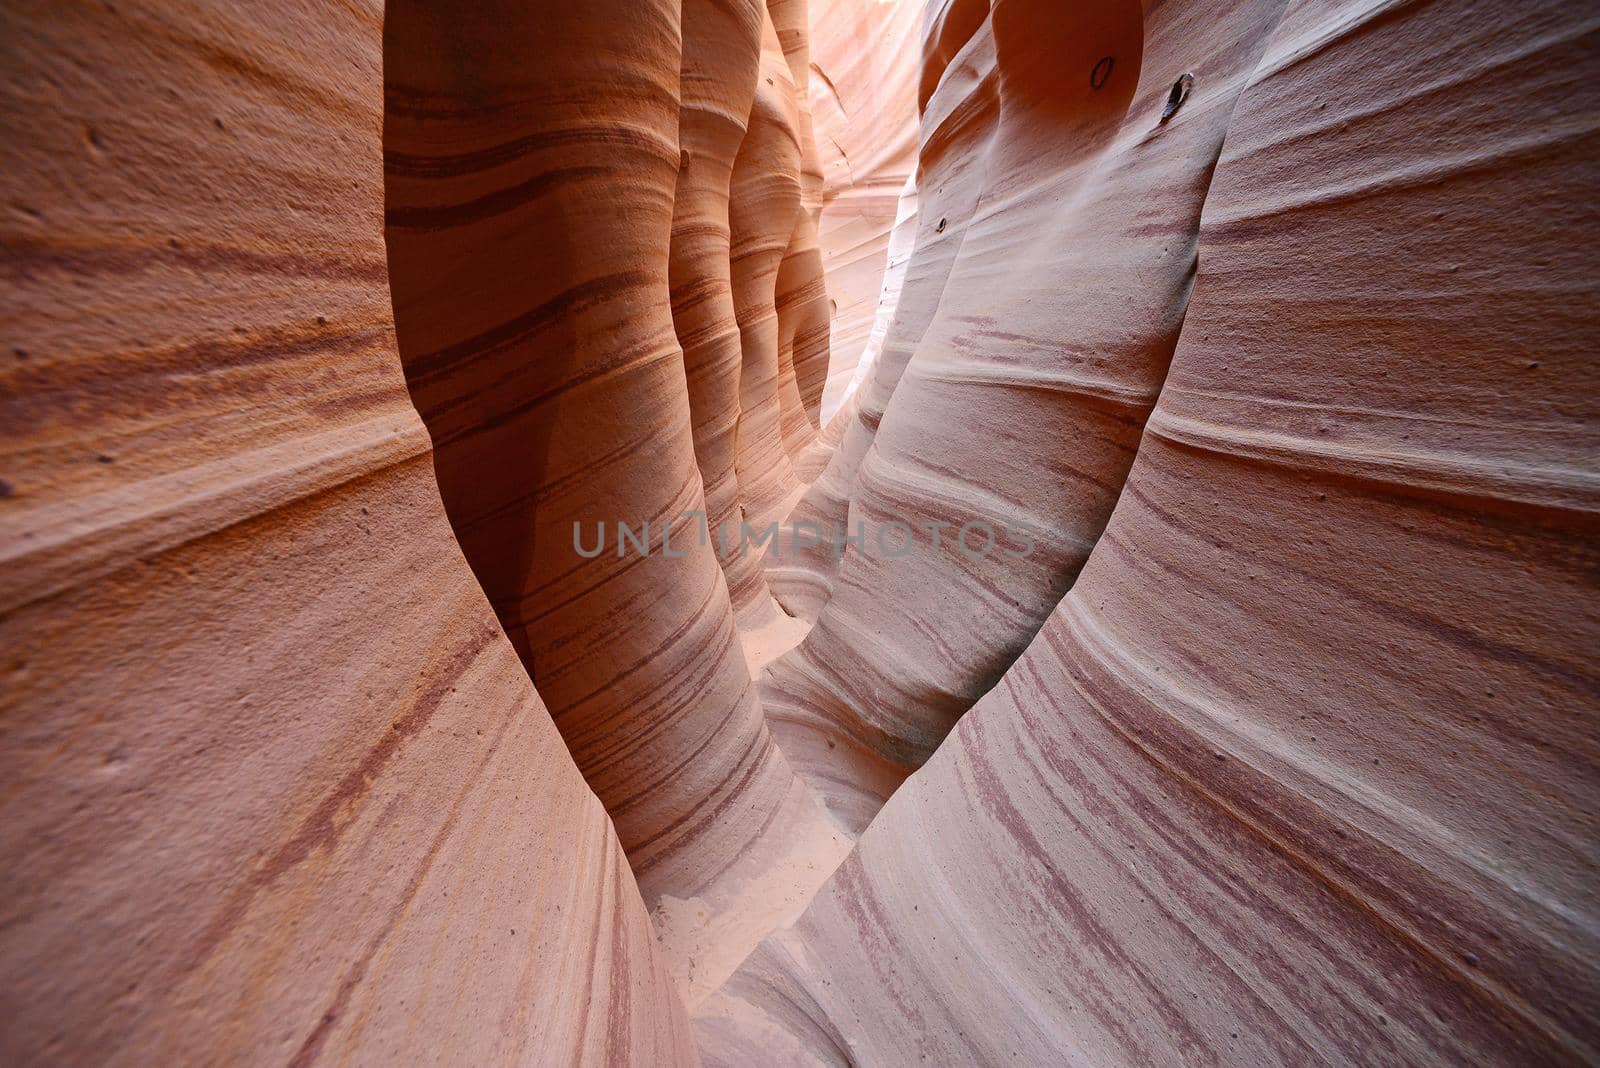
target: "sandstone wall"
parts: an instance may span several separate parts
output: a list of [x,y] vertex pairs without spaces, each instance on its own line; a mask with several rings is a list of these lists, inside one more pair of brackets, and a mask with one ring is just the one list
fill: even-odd
[[[737,433],[741,412],[742,340],[734,301],[731,267],[730,190],[736,156],[746,135],[758,80],[765,6],[758,0],[725,7],[710,0],[696,0],[683,5],[683,51],[679,124],[680,164],[675,188],[670,267],[673,320],[684,357],[696,455],[703,483],[707,531],[738,530],[744,517],[736,471]],[[735,610],[768,602],[757,558],[719,553]]]
[[[701,535],[706,502],[696,451],[686,365],[672,314],[670,270],[678,176],[685,169],[679,142],[682,39],[678,4],[619,1],[557,7],[483,3],[466,12],[438,4],[392,7],[388,15],[387,232],[398,339],[411,394],[434,439],[441,491],[457,537],[585,777],[609,812],[680,979],[692,985],[721,979],[800,892],[808,896],[828,870],[813,867],[817,849],[832,849],[834,828],[769,736],[736,632],[728,587],[713,541]],[[740,450],[758,413],[776,423],[776,386],[764,382],[769,408],[750,404],[757,323],[741,281],[739,162],[733,166],[733,303],[742,335]],[[796,212],[762,204],[759,217],[780,219],[764,295],[765,369],[777,372],[771,285]],[[752,180],[797,188],[798,162],[761,157]],[[742,457],[738,471],[747,513],[766,503],[747,487]],[[785,892],[755,892],[748,882],[782,876]],[[747,55],[724,87],[755,70]],[[760,100],[745,143],[764,127]],[[749,94],[724,88],[735,113]],[[794,89],[779,81],[783,104],[794,111]]]
[[808,94],[822,183],[819,234],[831,311],[831,349],[821,421],[825,426],[845,396],[856,364],[866,349],[877,307],[900,190],[916,166],[918,45],[924,11],[920,2],[866,3],[856,0],[810,0],[811,37]]
[[[993,40],[986,21],[960,29],[930,10],[925,48],[930,51],[941,44],[949,55],[934,54],[924,71],[938,66],[938,91],[925,102],[917,177],[921,190],[909,258],[880,352],[858,390],[840,411],[841,438],[820,475],[811,483],[790,517],[789,535],[794,524],[809,523],[831,535],[834,530],[849,532],[849,510],[859,470],[903,371],[934,316],[981,190],[987,166],[987,147],[998,117]],[[833,591],[833,579],[843,558],[830,539],[814,547],[787,542],[768,564],[768,579],[786,611],[813,622]],[[950,36],[960,31],[969,35],[955,42]]]
[[[1065,20],[1023,3],[997,6],[987,24],[995,46],[997,118],[990,140],[952,162],[970,184],[973,205],[932,320],[895,353],[913,350],[852,483],[847,523],[879,531],[898,521],[912,528],[901,544],[871,536],[845,556],[816,626],[799,650],[770,669],[767,684],[772,706],[817,751],[816,735],[833,744],[814,776],[819,782],[872,781],[878,799],[925,760],[962,712],[998,680],[1073,581],[1115,503],[1178,334],[1193,276],[1199,211],[1235,100],[1280,12],[1275,2],[1161,9],[1144,18],[1136,4],[1087,5]],[[1161,108],[1175,79],[1187,72],[1206,86],[1175,123],[1160,123]],[[835,800],[858,830],[876,807],[871,796]],[[937,600],[959,607],[936,628],[906,624]],[[898,360],[885,353],[874,382],[888,383]],[[949,224],[930,196],[923,222]],[[862,413],[876,410],[877,397],[863,397]],[[1062,66],[1082,75],[1062,84]]]
[[382,233],[383,13],[379,5],[150,3],[7,6],[3,19],[3,272],[0,648],[4,649],[0,911],[0,1058],[9,1063],[393,1063],[430,1048],[462,1061],[694,1062],[685,1014],[610,821],[578,772],[454,541],[396,352]]
[[[1269,29],[1237,100],[1198,232],[1199,276],[1175,354],[1116,506],[1081,575],[1019,658],[883,811],[799,924],[770,938],[698,1016],[701,1046],[711,1063],[736,1063],[752,1049],[781,1050],[796,1063],[998,1062],[1531,1064],[1588,1063],[1597,1051],[1596,793],[1594,585],[1596,370],[1586,350],[1595,306],[1581,231],[1597,128],[1573,96],[1595,57],[1595,25],[1561,2],[1507,9],[1460,0],[1395,9],[1293,0],[1279,11],[1235,9]],[[1164,49],[1173,13],[1145,12],[1145,72],[1195,72],[1194,94],[1157,139],[1212,118],[1202,94],[1229,84],[1190,52],[1207,40],[1198,24]],[[1515,95],[1469,93],[1512,67],[1523,73]],[[1138,92],[1130,109],[1154,124],[1162,94]],[[959,620],[983,591],[946,607]]]
[[7,1063],[1146,1064],[1579,1064],[1600,1061],[1599,679],[1600,389],[1593,254],[1600,18],[1575,0],[1088,0],[593,0],[564,4],[14,3],[0,11],[0,141],[12,150],[0,178],[0,858],[0,1059]]

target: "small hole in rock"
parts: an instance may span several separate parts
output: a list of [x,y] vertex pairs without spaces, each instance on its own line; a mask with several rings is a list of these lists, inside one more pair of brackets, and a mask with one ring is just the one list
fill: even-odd
[[942,233],[946,229],[947,221],[945,218],[941,218],[936,227],[936,232]]
[[1191,91],[1194,81],[1193,73],[1184,73],[1174,82],[1167,99],[1160,119],[1161,123],[1165,123],[1173,117],[1183,105]]
[[1097,90],[1103,87],[1109,78],[1115,63],[1114,57],[1106,56],[1099,60],[1091,72],[1090,80],[1091,88]]

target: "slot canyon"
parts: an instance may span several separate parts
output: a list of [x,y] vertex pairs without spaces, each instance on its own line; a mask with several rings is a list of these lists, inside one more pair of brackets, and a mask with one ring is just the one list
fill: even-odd
[[1600,355],[1599,6],[1565,0],[0,0],[0,324],[0,1065],[1243,1066],[1600,1064]]

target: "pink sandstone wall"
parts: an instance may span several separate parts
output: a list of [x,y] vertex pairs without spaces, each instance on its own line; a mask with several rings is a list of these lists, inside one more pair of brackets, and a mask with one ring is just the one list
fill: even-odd
[[462,1062],[695,1063],[686,1016],[610,820],[579,773],[457,546],[436,489],[427,436],[406,392],[392,324],[382,228],[383,12],[379,6],[131,4],[5,11],[4,141],[15,154],[4,169],[3,408],[0,645],[4,650],[0,907],[0,1059],[10,1064],[395,1062],[430,1047]]
[[[1575,0],[1088,0],[588,0],[580,4],[120,2],[0,6],[0,198],[0,1060],[7,1064],[1213,1064],[1572,1065],[1600,1062],[1599,680],[1600,410],[1594,257],[1600,16]],[[782,529],[774,544],[739,545],[741,525]]]

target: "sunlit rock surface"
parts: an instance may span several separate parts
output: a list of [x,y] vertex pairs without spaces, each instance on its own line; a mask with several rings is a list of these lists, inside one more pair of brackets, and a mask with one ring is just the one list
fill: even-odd
[[[848,523],[875,532],[845,556],[816,626],[799,650],[769,669],[766,691],[772,711],[807,752],[800,766],[831,791],[830,803],[858,830],[892,789],[927,758],[959,716],[997,680],[1069,587],[1114,506],[1181,325],[1193,274],[1200,205],[1236,98],[1282,8],[1278,2],[1161,8],[1143,19],[1136,4],[1083,5],[1071,19],[1013,0],[979,28],[994,40],[996,117],[992,135],[953,162],[971,183],[969,221],[961,231],[935,316],[909,339],[913,351],[850,487]],[[1186,72],[1207,87],[1171,123],[1159,120],[1168,89]],[[917,606],[938,601],[950,611],[937,628],[905,625]],[[934,195],[920,211],[925,230],[951,225]],[[899,361],[885,354],[873,383],[887,383]],[[861,784],[860,796],[839,792],[839,780]],[[1061,88],[1061,65],[1083,76]],[[893,523],[906,524],[910,533],[879,537]]]
[[[1199,229],[1200,274],[1169,372],[1110,522],[1077,582],[1021,657],[887,806],[798,925],[773,936],[700,1013],[701,1048],[711,1063],[738,1063],[753,1050],[779,1050],[794,1063],[1302,1063],[1580,1064],[1595,1057],[1597,982],[1594,540],[1597,374],[1587,347],[1595,310],[1583,236],[1565,220],[1585,216],[1596,123],[1575,101],[1595,36],[1571,6],[1542,3],[1508,11],[1460,1],[1389,10],[1301,2],[1259,15],[1277,23],[1238,100]],[[1490,98],[1470,91],[1511,66],[1524,72],[1517,94]],[[1200,119],[1207,66],[1189,62],[1196,90],[1172,123]],[[1146,15],[1145,70],[1161,54],[1154,11]]]
[[[456,534],[586,779],[607,808],[677,971],[693,989],[726,973],[774,921],[801,904],[829,870],[817,858],[837,851],[834,826],[770,739],[735,627],[728,587],[712,541],[699,535],[706,504],[695,451],[685,365],[672,314],[669,280],[677,176],[681,47],[678,6],[662,1],[647,18],[631,0],[544,9],[519,3],[390,11],[388,23],[387,231],[400,351],[413,397],[434,439],[441,491]],[[797,163],[762,158],[761,179],[795,187]],[[751,336],[747,332],[741,387],[749,387]],[[792,112],[794,90],[781,80],[776,87]]]
[[0,1059],[7,1064],[1259,1064],[1552,1065],[1600,1061],[1600,773],[1597,755],[1600,391],[1593,254],[1600,15],[1573,0],[1091,0],[594,0],[565,4],[147,4],[7,8],[0,227],[0,843]]
[[831,346],[820,420],[825,426],[846,396],[858,362],[866,353],[888,261],[888,239],[896,221],[899,194],[916,167],[917,131],[916,89],[923,10],[920,2],[869,3],[858,0],[809,0],[811,20],[809,99],[822,184],[819,241],[823,254],[831,316]]
[[[940,67],[937,91],[924,102],[917,180],[921,188],[918,209],[906,220],[915,227],[910,251],[879,354],[837,417],[842,422],[840,443],[791,514],[780,550],[768,564],[769,581],[787,612],[813,622],[833,590],[833,579],[845,553],[834,547],[833,532],[851,533],[849,509],[860,468],[899,380],[934,316],[982,188],[987,148],[998,117],[993,39],[987,21],[966,27],[969,36],[959,42],[950,40],[955,24],[930,8],[924,49]],[[830,536],[815,545],[793,536],[796,526],[808,523]]]

